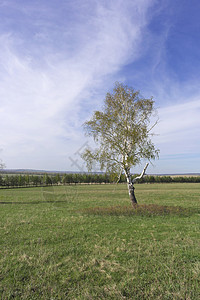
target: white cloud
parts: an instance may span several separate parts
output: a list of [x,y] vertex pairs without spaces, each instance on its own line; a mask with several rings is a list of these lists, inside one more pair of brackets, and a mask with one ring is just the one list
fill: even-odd
[[199,164],[200,138],[200,117],[199,119],[200,111],[200,96],[196,99],[190,99],[190,101],[180,104],[172,105],[165,107],[159,109],[160,122],[155,130],[159,135],[153,138],[156,144],[160,150],[160,161],[156,162],[157,168],[161,173],[194,172],[199,172]]
[[185,131],[194,130],[194,129],[199,127],[200,125],[200,117],[199,119],[200,111],[200,97],[199,100],[190,100],[190,102],[182,103],[184,104],[173,105],[159,109],[159,113],[161,120],[159,128],[163,135],[173,133],[177,133]]
[[[35,25],[31,15],[31,9],[28,5],[23,11],[31,20],[34,29],[32,38],[28,37],[27,33],[19,32],[13,28],[11,32],[2,32],[0,36],[1,47],[0,52],[0,124],[1,128],[0,139],[4,160],[8,167],[44,168],[68,169],[67,164],[64,160],[64,156],[74,152],[84,140],[80,131],[80,126],[88,114],[92,112],[93,108],[98,105],[99,98],[95,99],[91,96],[99,91],[103,96],[111,84],[112,78],[121,67],[130,61],[134,60],[141,54],[140,43],[142,39],[142,31],[148,22],[147,11],[154,1],[103,1],[99,2],[87,1],[85,5],[77,0],[75,19],[73,20],[60,22],[58,15],[55,21],[55,29],[53,30],[54,25],[41,14]],[[49,18],[56,18],[50,10]],[[93,9],[88,10],[91,4]],[[27,28],[31,25],[27,22]]]

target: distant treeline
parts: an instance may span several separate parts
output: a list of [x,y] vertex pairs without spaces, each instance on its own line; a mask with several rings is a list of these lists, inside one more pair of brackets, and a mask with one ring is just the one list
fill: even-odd
[[[79,184],[84,183],[88,184],[95,183],[102,184],[113,183],[117,182],[117,175],[101,174],[94,174],[83,173],[85,174],[77,173],[78,174],[72,173],[74,174],[54,174],[48,175],[50,174],[40,175],[0,175],[0,188],[19,187],[44,186],[51,185]],[[168,176],[157,176],[149,175],[151,176],[146,176],[136,182],[140,184],[145,183],[184,183],[188,182],[193,183],[200,183],[200,176],[183,177],[181,176],[174,177]],[[126,176],[122,175],[118,183],[125,183],[126,181],[125,177]]]

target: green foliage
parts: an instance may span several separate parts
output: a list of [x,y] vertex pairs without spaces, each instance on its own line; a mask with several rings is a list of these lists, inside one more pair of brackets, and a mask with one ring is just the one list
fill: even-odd
[[3,178],[1,174],[0,176],[0,186],[4,185],[3,184]]
[[52,185],[52,180],[50,176],[46,174],[43,176],[43,184],[48,185]]
[[[82,173],[72,174],[68,173],[68,174],[44,175],[31,175],[33,176],[27,175],[0,175],[0,187],[22,187],[26,186],[26,187],[30,186],[51,185],[65,184],[84,183],[114,183],[119,180],[119,183],[125,183],[126,181],[125,175],[123,174],[119,178],[119,174],[115,173],[108,174],[106,173],[99,174],[89,173]],[[174,177],[168,176],[157,176],[149,175],[151,176],[146,176],[138,180],[138,184],[147,183],[179,183],[177,182],[186,183],[200,183],[200,176],[178,176]],[[135,174],[137,175],[133,175],[133,179],[139,175]]]
[[154,102],[152,98],[148,99],[143,98],[138,92],[131,88],[120,83],[116,83],[112,93],[107,93],[104,104],[103,111],[95,111],[90,121],[85,122],[84,127],[87,135],[92,136],[99,147],[93,151],[87,148],[81,157],[86,161],[88,169],[91,170],[95,161],[99,162],[101,170],[106,169],[108,172],[120,174],[120,170],[130,170],[131,167],[137,165],[143,159],[155,159],[158,155],[158,151],[155,147],[150,138],[151,136],[150,132],[156,123],[151,126],[151,117],[155,111],[154,106]]

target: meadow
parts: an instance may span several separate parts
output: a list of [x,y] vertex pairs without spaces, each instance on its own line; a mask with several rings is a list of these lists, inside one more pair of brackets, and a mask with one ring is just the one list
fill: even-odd
[[129,201],[126,185],[87,185],[55,186],[32,188],[24,188],[0,190],[0,299],[7,299],[176,299],[200,299],[200,193],[200,183],[173,183],[171,184],[136,184],[136,195],[139,205],[137,209],[133,209]]

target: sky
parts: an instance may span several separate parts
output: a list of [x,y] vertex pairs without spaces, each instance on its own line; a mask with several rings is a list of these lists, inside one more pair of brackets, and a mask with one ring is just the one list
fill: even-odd
[[[149,174],[200,173],[200,5],[200,1],[172,0],[42,0],[0,0],[0,157],[8,169],[30,169],[68,171],[87,171],[80,156],[86,146],[94,147],[93,141],[84,135],[82,124],[91,117],[94,110],[101,110],[107,92],[111,92],[116,81],[124,83],[140,91],[141,95],[147,98],[153,96],[159,117],[159,124],[153,129],[156,134],[153,138],[156,147],[160,149],[159,159],[152,162],[147,170]],[[144,168],[141,164],[132,171],[137,174]]]

